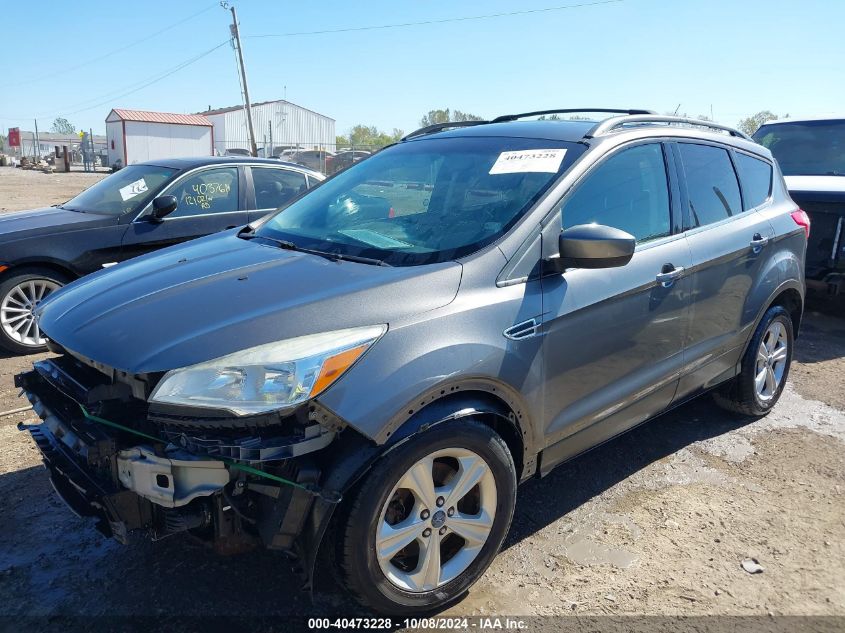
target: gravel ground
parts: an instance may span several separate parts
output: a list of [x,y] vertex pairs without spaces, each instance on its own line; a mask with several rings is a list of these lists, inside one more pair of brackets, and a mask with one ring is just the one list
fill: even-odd
[[[842,497],[845,480],[845,317],[843,305],[817,301],[807,314],[787,389],[773,413],[757,422],[725,414],[704,398],[673,411],[521,488],[515,519],[505,547],[482,580],[448,614],[563,614],[586,615],[624,614],[845,615],[845,512]],[[29,412],[0,419],[0,616],[46,615],[279,616],[290,614],[354,614],[356,608],[328,582],[312,604],[282,555],[258,551],[223,559],[185,538],[173,537],[157,543],[139,542],[126,547],[100,537],[87,523],[71,514],[52,491],[32,441],[14,425],[34,417]],[[48,175],[0,169],[0,206],[10,209],[44,206],[67,198],[94,179],[83,174]],[[0,412],[22,406],[12,383],[14,374],[29,367],[36,357],[0,358]],[[746,558],[757,559],[764,572],[751,575],[740,566]]]
[[9,211],[31,209],[48,206],[66,201],[80,192],[108,175],[106,172],[88,173],[77,171],[49,174],[38,171],[7,167],[0,167],[0,213]]

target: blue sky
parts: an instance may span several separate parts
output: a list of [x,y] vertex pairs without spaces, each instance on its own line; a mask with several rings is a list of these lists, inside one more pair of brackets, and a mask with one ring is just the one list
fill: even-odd
[[[506,17],[343,33],[266,37],[257,36],[444,19],[594,2],[598,0],[502,0],[435,2],[325,0],[318,2],[237,0],[252,101],[286,98],[336,119],[338,134],[359,123],[411,131],[429,109],[451,107],[485,116],[536,109],[580,106],[643,107],[664,111],[709,115],[712,106],[716,120],[731,124],[762,109],[799,116],[845,111],[845,37],[845,3],[838,0],[631,0]],[[48,129],[55,116],[65,116],[78,127],[103,132],[105,116],[112,107],[190,112],[240,103],[235,55],[228,43],[163,79],[127,95],[123,95],[227,40],[230,14],[209,0],[38,3],[9,0],[3,3],[3,81],[0,90],[0,130],[16,125],[29,130],[37,114],[40,129]],[[140,44],[117,50],[191,16],[189,20]],[[36,41],[44,52],[21,54]]]

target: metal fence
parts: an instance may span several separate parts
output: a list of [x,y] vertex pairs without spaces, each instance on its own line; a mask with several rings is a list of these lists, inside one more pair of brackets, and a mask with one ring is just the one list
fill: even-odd
[[[267,137],[256,139],[258,157],[278,159],[303,165],[326,175],[330,175],[366,158],[381,149],[385,145],[374,145],[322,143],[307,139],[283,144],[271,144]],[[250,156],[249,145],[238,141],[231,142],[215,141],[215,154],[222,155]]]

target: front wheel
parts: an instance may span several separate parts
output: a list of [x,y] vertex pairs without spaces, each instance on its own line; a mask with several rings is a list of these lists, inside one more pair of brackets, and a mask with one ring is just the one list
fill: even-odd
[[441,608],[458,599],[485,571],[499,550],[509,527],[515,503],[516,475],[514,463],[506,444],[492,429],[477,421],[455,421],[441,424],[417,436],[390,452],[374,467],[358,490],[345,521],[339,559],[345,584],[360,601],[383,613],[418,614]]
[[44,351],[46,347],[46,341],[36,321],[34,314],[35,307],[47,296],[67,283],[67,279],[59,274],[49,270],[32,269],[19,271],[0,282],[0,347],[14,354],[29,354]]

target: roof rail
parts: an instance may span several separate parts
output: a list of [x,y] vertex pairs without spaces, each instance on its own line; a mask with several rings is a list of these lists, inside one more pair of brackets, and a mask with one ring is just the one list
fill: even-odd
[[419,129],[404,136],[401,141],[409,140],[409,139],[441,131],[445,129],[453,128],[466,127],[477,125],[490,123],[490,121],[484,120],[478,120],[474,121],[456,121],[433,124]]
[[536,111],[524,113],[503,115],[495,118],[489,122],[493,123],[506,122],[528,117],[552,114],[560,114],[590,112],[623,114],[630,115],[651,115],[656,113],[650,110],[638,109],[586,108],[572,108],[568,109],[559,109]]
[[714,122],[682,117],[657,115],[653,114],[634,114],[634,115],[614,117],[601,121],[585,134],[584,138],[592,138],[603,135],[629,124],[657,124],[678,125],[708,128],[729,133],[731,136],[751,140],[749,136],[734,128]]

